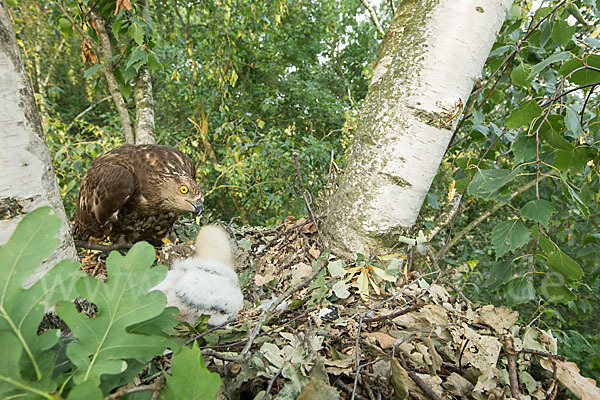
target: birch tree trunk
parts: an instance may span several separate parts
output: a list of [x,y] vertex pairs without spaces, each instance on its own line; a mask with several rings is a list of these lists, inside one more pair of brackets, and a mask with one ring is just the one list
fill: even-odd
[[77,256],[70,234],[70,223],[64,210],[49,152],[45,140],[38,111],[35,102],[32,89],[24,69],[4,0],[0,0],[0,244],[6,243],[23,216],[34,209],[47,205],[51,206],[62,220],[62,225],[59,235],[61,245],[42,265],[35,276],[39,276],[56,264],[60,260],[67,258],[77,261]]
[[482,68],[513,0],[454,0],[450,1],[428,0],[402,0],[398,5],[396,14],[381,44],[381,55],[374,72],[346,167],[338,189],[328,203],[325,235],[331,248],[341,253],[366,252],[368,247],[388,249],[395,245],[399,235],[407,234],[417,219],[423,202],[437,171],[463,107]]
[[152,83],[149,70],[146,65],[142,65],[139,70],[134,82],[133,95],[136,108],[135,135],[135,144],[151,144],[155,143],[154,105],[152,91]]

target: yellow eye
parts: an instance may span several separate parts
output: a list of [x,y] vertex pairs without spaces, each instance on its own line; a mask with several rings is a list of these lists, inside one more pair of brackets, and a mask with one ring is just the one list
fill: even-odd
[[189,190],[187,186],[183,185],[180,188],[181,193],[184,194],[188,193],[188,189]]

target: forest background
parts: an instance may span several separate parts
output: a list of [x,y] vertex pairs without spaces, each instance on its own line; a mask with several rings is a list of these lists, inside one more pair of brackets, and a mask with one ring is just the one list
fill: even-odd
[[[509,305],[520,311],[522,322],[540,324],[557,334],[560,353],[576,361],[585,375],[600,379],[600,301],[600,258],[598,152],[600,133],[596,87],[600,82],[598,2],[591,0],[572,1],[515,2],[485,65],[482,82],[477,83],[423,208],[417,228],[430,232],[459,198],[461,205],[450,225],[430,242],[435,252],[441,252],[440,266],[453,273],[454,284],[475,302]],[[383,1],[369,13],[362,1],[246,1],[224,0],[211,2],[153,1],[146,5],[119,0],[108,25],[115,47],[115,76],[132,117],[134,100],[130,82],[146,66],[152,78],[157,142],[181,148],[197,162],[199,181],[206,189],[208,218],[232,219],[239,224],[266,225],[279,223],[287,216],[305,214],[304,203],[294,183],[295,168],[290,155],[297,151],[305,184],[315,200],[325,198],[330,185],[344,165],[377,56],[378,44],[395,11],[393,2]],[[97,56],[72,23],[86,19],[85,8],[68,1],[8,0],[21,53],[42,115],[43,124],[67,213],[72,216],[80,179],[94,158],[125,141],[122,127]]]

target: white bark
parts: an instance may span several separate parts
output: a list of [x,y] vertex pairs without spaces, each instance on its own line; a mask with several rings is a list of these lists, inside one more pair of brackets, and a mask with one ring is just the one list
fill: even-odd
[[146,65],[142,65],[135,79],[133,93],[136,107],[135,138],[136,144],[151,144],[155,143],[154,106],[152,91],[152,83],[149,70]]
[[492,46],[511,5],[513,0],[405,0],[398,5],[396,14],[382,42],[381,57],[375,69],[348,162],[338,190],[331,199],[327,211],[326,233],[331,247],[341,252],[367,251],[367,247],[376,248],[391,248],[399,235],[404,234],[413,226],[444,154],[461,111],[480,73]]
[[39,207],[48,205],[53,208],[62,221],[62,226],[58,236],[62,244],[42,265],[35,276],[39,276],[65,257],[77,261],[77,256],[70,234],[70,224],[64,210],[49,152],[45,140],[32,89],[26,76],[4,0],[0,0],[0,244],[4,244],[10,237],[19,222],[25,214]]

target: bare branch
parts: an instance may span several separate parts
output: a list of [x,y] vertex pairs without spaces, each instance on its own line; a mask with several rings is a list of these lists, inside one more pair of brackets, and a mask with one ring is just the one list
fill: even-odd
[[361,0],[361,1],[369,13],[372,21],[377,31],[383,36],[385,33],[382,28],[380,24],[376,14],[373,8],[368,4],[367,0]]

